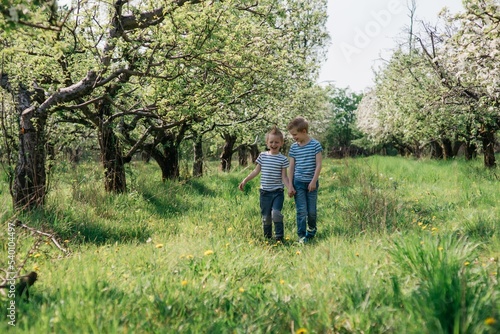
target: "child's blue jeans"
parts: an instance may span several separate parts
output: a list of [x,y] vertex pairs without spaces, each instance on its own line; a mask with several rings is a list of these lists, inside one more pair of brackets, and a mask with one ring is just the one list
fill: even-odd
[[264,235],[267,239],[272,237],[272,224],[274,221],[275,233],[275,239],[283,239],[284,235],[284,228],[282,211],[284,200],[284,189],[279,189],[271,191],[268,191],[260,189],[260,203],[263,227]]
[[294,196],[296,207],[296,212],[297,232],[299,239],[303,237],[312,238],[315,236],[317,229],[317,201],[319,182],[317,182],[315,190],[310,192],[308,190],[309,182],[302,182],[294,180],[293,185],[296,192]]

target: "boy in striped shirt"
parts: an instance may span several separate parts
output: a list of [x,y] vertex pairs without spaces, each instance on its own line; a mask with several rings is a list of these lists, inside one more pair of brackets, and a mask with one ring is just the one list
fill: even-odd
[[319,177],[322,165],[322,146],[317,140],[309,136],[308,131],[309,126],[307,121],[301,117],[297,117],[288,124],[287,129],[295,141],[291,146],[289,151],[290,165],[290,179],[291,187],[288,187],[289,196],[294,196],[296,207],[297,235],[298,233],[299,243],[304,243],[313,238],[317,231],[317,199],[319,183]]
[[261,173],[260,188],[260,204],[264,236],[269,239],[272,238],[272,223],[274,222],[275,240],[282,242],[284,237],[284,228],[282,211],[284,200],[284,185],[290,190],[290,184],[287,172],[289,165],[287,157],[280,153],[280,149],[284,143],[284,137],[282,132],[275,127],[271,131],[266,134],[266,144],[269,150],[260,154],[256,161],[257,164],[255,168],[239,185],[239,189],[243,190],[246,183]]

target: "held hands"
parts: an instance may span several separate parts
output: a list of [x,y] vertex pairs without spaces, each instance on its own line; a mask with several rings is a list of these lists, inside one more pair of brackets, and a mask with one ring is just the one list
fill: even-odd
[[294,189],[292,185],[288,190],[288,195],[290,198],[294,196],[296,193],[295,189]]

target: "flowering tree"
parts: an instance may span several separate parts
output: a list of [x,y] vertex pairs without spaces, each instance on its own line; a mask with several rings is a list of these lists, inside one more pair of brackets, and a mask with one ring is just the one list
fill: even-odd
[[2,68],[0,84],[4,91],[14,97],[5,105],[14,106],[20,118],[20,138],[18,160],[13,176],[13,201],[16,208],[43,206],[46,189],[46,153],[48,128],[57,123],[67,122],[91,128],[97,135],[104,172],[104,184],[107,191],[126,192],[125,164],[138,149],[147,150],[160,166],[164,177],[176,177],[179,144],[188,136],[197,137],[217,124],[256,119],[259,114],[279,110],[278,101],[288,101],[296,89],[312,81],[325,39],[326,1],[307,2],[303,0],[285,1],[201,1],[197,0],[79,1],[58,8],[55,1],[0,3],[1,49]]
[[400,47],[385,66],[377,74],[375,88],[359,106],[358,125],[373,138],[379,142],[391,142],[402,152],[420,155],[428,146],[433,157],[449,157],[455,155],[459,146],[465,144],[467,158],[471,156],[476,147],[476,143],[482,144],[485,166],[490,167],[495,166],[494,146],[496,133],[499,127],[498,90],[498,51],[492,51],[492,47],[499,44],[497,4],[493,1],[465,1],[466,9],[465,13],[452,16],[447,12],[442,13],[449,23],[441,31],[425,23],[421,32],[412,32],[411,44],[407,47]]
[[454,15],[444,13],[449,23],[449,27],[454,29],[454,34],[447,38],[440,53],[435,57],[435,62],[440,64],[446,72],[451,74],[448,79],[454,84],[454,89],[458,95],[466,97],[475,102],[472,103],[474,123],[473,131],[482,144],[485,166],[492,167],[496,165],[494,152],[495,134],[500,128],[500,3],[496,0],[465,0],[463,3],[465,8],[465,12]]

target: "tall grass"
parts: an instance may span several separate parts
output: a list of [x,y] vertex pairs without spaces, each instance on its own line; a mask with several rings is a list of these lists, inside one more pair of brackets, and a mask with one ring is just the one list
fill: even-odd
[[[101,188],[101,171],[86,163],[75,168],[61,165],[53,175],[46,209],[16,217],[32,227],[54,233],[71,254],[67,257],[50,240],[20,229],[16,230],[18,265],[25,260],[24,271],[38,270],[40,280],[32,287],[30,301],[18,300],[16,333],[283,333],[297,332],[324,333],[495,333],[500,331],[499,242],[500,201],[499,182],[494,173],[480,168],[480,162],[448,161],[419,161],[387,157],[372,157],[360,159],[325,160],[320,182],[318,209],[319,231],[316,239],[304,248],[297,243],[293,200],[286,198],[284,210],[286,239],[284,243],[269,243],[263,238],[258,201],[258,180],[252,180],[243,193],[236,187],[249,171],[238,167],[231,173],[221,173],[213,166],[203,178],[161,182],[161,175],[154,165],[133,163],[128,171],[129,192],[125,194],[106,194]],[[6,183],[1,183],[0,200],[10,203]],[[1,219],[8,220],[14,215],[6,205]],[[2,320],[0,331],[13,330]],[[6,236],[1,234],[2,249],[6,252]],[[5,257],[0,259],[0,267],[7,267]],[[6,320],[6,308],[0,314]],[[3,304],[8,298],[0,296]]]
[[489,285],[492,281],[489,277],[489,270],[477,265],[478,254],[477,250],[478,244],[469,243],[465,238],[458,238],[453,235],[448,234],[441,236],[413,236],[405,238],[399,238],[394,243],[390,253],[395,263],[403,273],[402,278],[410,282],[410,292],[408,298],[404,299],[405,307],[414,318],[419,320],[430,333],[486,333],[489,327],[476,319],[498,319],[500,312],[495,301],[498,301],[500,291],[496,289],[490,289]]

